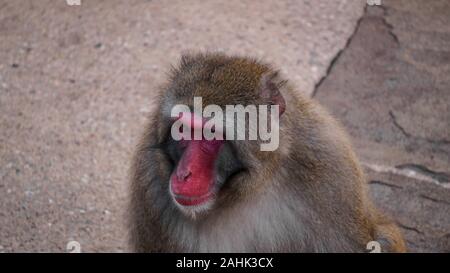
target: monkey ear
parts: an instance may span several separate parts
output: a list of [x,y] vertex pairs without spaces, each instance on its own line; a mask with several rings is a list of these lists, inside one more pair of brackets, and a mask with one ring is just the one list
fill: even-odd
[[278,75],[278,72],[272,72],[270,73],[266,73],[261,76],[260,84],[259,88],[260,96],[264,99],[268,101],[272,105],[279,105],[279,110],[280,116],[285,112],[286,108],[286,103],[284,98],[279,89],[279,86],[275,80]]

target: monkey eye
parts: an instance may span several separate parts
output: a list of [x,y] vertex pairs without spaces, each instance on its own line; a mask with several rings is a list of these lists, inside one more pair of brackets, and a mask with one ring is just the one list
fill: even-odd
[[176,141],[169,135],[161,146],[162,146],[161,149],[166,156],[169,160],[173,168],[174,167],[175,167],[184,152],[184,151],[188,144],[188,140],[182,140]]
[[206,152],[207,153],[217,153],[219,149],[220,149],[224,142],[223,140],[210,140],[208,141],[203,141],[200,147],[202,151]]

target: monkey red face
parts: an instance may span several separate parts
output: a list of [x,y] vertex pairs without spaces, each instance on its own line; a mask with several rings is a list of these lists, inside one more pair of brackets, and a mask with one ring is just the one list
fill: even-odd
[[[173,157],[177,164],[171,175],[170,182],[170,186],[171,192],[176,202],[184,206],[193,206],[200,205],[207,202],[214,197],[215,191],[217,187],[218,179],[218,160],[225,142],[222,140],[210,140],[202,139],[200,140],[181,140],[171,145],[176,145],[175,149],[178,153]],[[183,113],[179,118],[181,122],[194,130],[198,129],[202,130],[206,121],[190,113]],[[191,131],[191,138],[194,139],[193,131]]]
[[216,162],[224,142],[220,140],[194,140],[190,141],[182,141],[182,145],[186,146],[182,155],[170,179],[171,189],[175,199],[180,205],[187,206],[200,205],[210,200],[214,192],[214,188],[216,181]]

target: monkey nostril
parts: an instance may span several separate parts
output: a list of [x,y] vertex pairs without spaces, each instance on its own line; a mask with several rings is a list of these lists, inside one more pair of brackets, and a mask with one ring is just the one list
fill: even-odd
[[188,179],[192,174],[192,172],[187,170],[185,171],[178,172],[177,176],[178,176],[179,181],[184,181],[188,180]]

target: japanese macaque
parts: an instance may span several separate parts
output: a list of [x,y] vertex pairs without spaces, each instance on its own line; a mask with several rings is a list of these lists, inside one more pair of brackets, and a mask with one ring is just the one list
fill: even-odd
[[[393,222],[377,211],[367,194],[367,183],[358,161],[343,129],[328,113],[313,100],[296,91],[270,66],[249,58],[231,57],[216,53],[183,56],[180,65],[172,70],[167,84],[162,88],[158,103],[145,130],[136,152],[131,170],[130,241],[133,250],[139,252],[367,252],[366,246],[372,241],[379,242],[382,252],[405,252],[405,245],[398,228]],[[179,103],[193,108],[194,97],[201,97],[204,105],[276,105],[279,109],[279,148],[272,151],[261,151],[260,140],[231,140],[226,137],[222,140],[174,140],[171,134],[171,127],[176,120],[171,114],[171,109]],[[202,127],[204,123],[200,122],[196,126]]]

